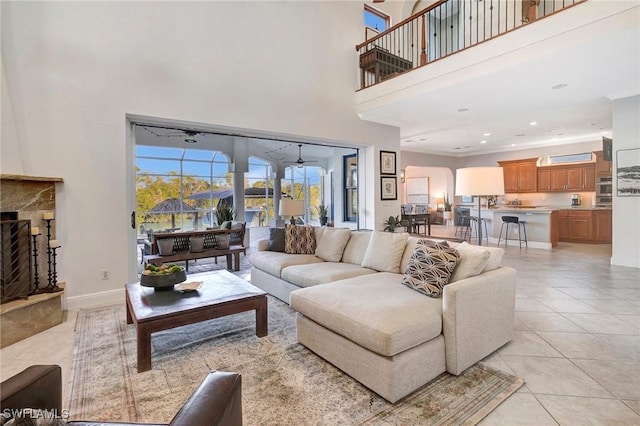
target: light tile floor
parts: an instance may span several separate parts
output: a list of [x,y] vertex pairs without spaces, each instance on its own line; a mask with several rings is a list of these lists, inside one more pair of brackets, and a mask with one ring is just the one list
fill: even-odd
[[[507,248],[503,263],[518,270],[515,339],[484,360],[488,365],[524,377],[526,384],[482,421],[483,425],[640,425],[640,269],[610,266],[610,245],[561,244],[553,250]],[[58,326],[25,340],[0,350],[0,380],[5,379],[32,364],[53,363],[61,365],[65,374],[64,383],[68,384],[74,345],[76,312],[67,312],[66,322]],[[453,227],[433,226],[432,234],[441,236],[452,235]],[[237,274],[249,279],[247,270]],[[199,264],[197,270],[206,268],[206,264]],[[255,232],[255,237],[265,235]]]

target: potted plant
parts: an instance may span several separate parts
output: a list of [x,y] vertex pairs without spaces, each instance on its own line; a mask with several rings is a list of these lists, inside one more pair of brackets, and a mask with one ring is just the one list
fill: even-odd
[[319,218],[320,224],[321,226],[325,226],[327,224],[328,220],[328,206],[326,206],[322,204],[318,205],[316,208]]
[[445,191],[444,196],[444,211],[443,216],[444,220],[451,220],[452,216],[452,208],[451,204],[448,199],[448,195]]
[[401,220],[399,215],[395,216],[389,216],[389,217],[384,223],[385,227],[384,230],[386,232],[396,232],[396,228],[406,227],[408,223],[407,222],[406,220]]
[[219,202],[217,207],[215,213],[217,220],[218,226],[221,226],[224,221],[230,222],[234,220],[235,216],[235,212],[233,208],[224,200]]

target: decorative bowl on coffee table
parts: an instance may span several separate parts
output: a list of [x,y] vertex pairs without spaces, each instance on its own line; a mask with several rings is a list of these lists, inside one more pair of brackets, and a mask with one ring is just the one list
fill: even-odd
[[179,283],[186,281],[187,277],[184,267],[181,267],[181,271],[174,272],[174,273],[155,275],[148,275],[142,274],[140,280],[140,285],[147,287],[153,287],[157,291],[168,291],[173,290],[174,286]]

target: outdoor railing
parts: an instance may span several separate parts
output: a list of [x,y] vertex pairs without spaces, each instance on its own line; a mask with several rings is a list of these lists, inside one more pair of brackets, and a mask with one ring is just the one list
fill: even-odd
[[405,72],[425,65],[506,33],[583,2],[587,0],[441,0],[385,31],[356,46],[356,50],[360,53],[359,65],[361,70],[360,90]]

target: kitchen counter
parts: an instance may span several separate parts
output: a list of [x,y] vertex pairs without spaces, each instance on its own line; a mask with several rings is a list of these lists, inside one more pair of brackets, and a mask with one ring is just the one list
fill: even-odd
[[[481,217],[486,220],[489,243],[493,245],[497,244],[502,226],[502,216],[516,216],[521,221],[525,221],[529,248],[553,249],[560,241],[595,242],[608,242],[607,236],[610,232],[610,226],[605,222],[600,222],[598,227],[584,224],[585,230],[578,227],[579,223],[570,227],[564,218],[568,212],[583,212],[587,215],[591,212],[606,221],[608,216],[610,221],[610,214],[594,212],[610,212],[612,207],[592,206],[529,206],[515,206],[506,205],[493,207],[489,209],[485,207],[481,208]],[[509,226],[509,246],[518,246],[518,228]],[[471,216],[475,217],[478,213],[478,206],[460,205],[458,206],[469,208]],[[573,231],[581,237],[565,237],[567,232],[571,235]],[[597,234],[592,241],[585,236],[592,233]],[[504,236],[500,246],[504,245]]]

